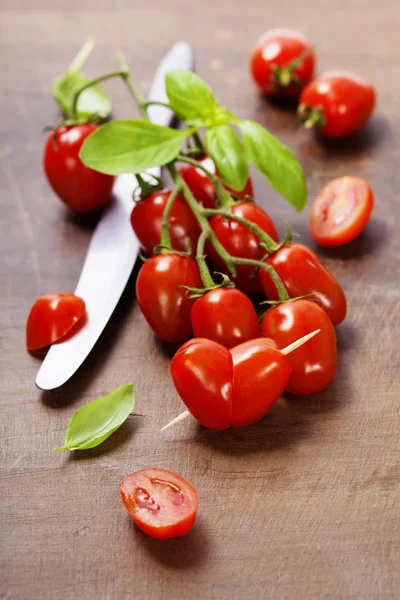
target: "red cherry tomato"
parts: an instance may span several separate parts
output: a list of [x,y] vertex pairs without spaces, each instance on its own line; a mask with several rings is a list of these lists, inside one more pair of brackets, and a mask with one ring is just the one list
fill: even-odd
[[[215,208],[214,198],[216,193],[215,187],[207,175],[200,169],[189,164],[183,163],[178,170],[180,174],[187,184],[197,201],[207,208]],[[249,178],[243,190],[238,192],[233,190],[227,186],[224,187],[239,199],[243,199],[247,196],[253,197],[253,189],[251,179]],[[202,163],[207,170],[213,174],[217,174],[216,168],[212,159],[207,155],[201,158],[197,158],[198,162]]]
[[[265,250],[259,246],[261,240],[245,226],[235,221],[226,219],[221,216],[215,216],[210,220],[210,225],[218,239],[230,254],[238,257],[256,260],[261,260],[265,255]],[[274,223],[265,211],[258,205],[248,202],[233,205],[231,210],[233,214],[256,224],[271,237],[274,241],[278,242],[278,235]],[[262,293],[262,289],[254,267],[240,265],[236,267],[237,275],[233,280],[239,289],[248,294]],[[209,255],[221,271],[227,273],[226,265],[216,252],[212,245],[208,242],[207,249]]]
[[158,255],[150,258],[145,261],[139,272],[136,283],[136,294],[139,305],[147,321],[157,337],[169,343],[181,343],[189,338],[192,333],[190,321],[190,312],[194,301],[187,298],[186,291],[182,286],[197,287],[203,287],[197,265],[193,259],[189,257],[171,253]]
[[318,334],[302,346],[287,355],[287,360],[291,368],[291,374],[289,382],[286,388],[290,393],[298,395],[305,395],[326,389],[332,381],[335,375],[337,367],[337,354],[335,330],[326,312],[314,302],[304,299],[300,299],[272,307],[267,311],[262,323],[262,332],[268,338],[274,339],[278,345],[282,349],[308,333],[317,329],[321,330]]
[[209,292],[195,300],[191,312],[191,320],[193,332],[195,337],[213,340],[229,348],[246,341],[260,336],[260,327],[255,309],[248,297],[239,290],[231,288],[218,288]]
[[172,472],[162,469],[146,469],[128,475],[123,481],[120,487],[120,494],[123,502],[134,522],[142,531],[151,537],[158,539],[168,539],[182,536],[188,533],[194,526],[198,505],[198,495],[194,486],[182,477]]
[[341,177],[333,180],[326,185],[315,199],[313,203],[310,218],[310,233],[317,242],[325,246],[340,246],[353,240],[364,230],[372,213],[374,202],[374,197],[371,187],[364,179],[356,177]]
[[[137,202],[132,211],[131,216],[131,223],[134,231],[142,247],[148,255],[152,255],[154,247],[160,243],[161,239],[161,228],[163,215],[171,190],[161,190],[153,193]],[[186,252],[191,251],[191,255],[195,258],[197,243],[201,230],[196,218],[181,194],[178,194],[173,203],[169,219],[169,230],[172,248],[182,252]]]
[[32,307],[28,316],[26,332],[26,346],[28,350],[34,350],[48,346],[64,337],[81,318],[85,315],[86,311],[84,300],[81,298],[72,294],[48,294],[38,299]]
[[260,338],[241,344],[230,350],[233,361],[233,373],[234,381],[232,399],[232,427],[238,427],[247,426],[258,421],[266,415],[279,398],[287,386],[290,377],[291,371],[287,358],[280,352],[276,343],[272,340]]
[[85,166],[79,158],[79,153],[84,141],[91,133],[97,129],[97,125],[88,123],[79,125],[61,127],[55,132],[50,134],[45,147],[43,161],[45,173],[51,186],[60,199],[73,211],[79,213],[85,213],[102,208],[110,201],[115,177],[97,172]]
[[374,109],[376,96],[373,86],[365,80],[349,72],[343,71],[329,71],[319,76],[309,83],[303,90],[300,97],[299,112],[300,118],[309,126],[314,124],[320,126],[320,132],[327,137],[344,137],[360,129],[369,119]]
[[[310,44],[302,34],[294,30],[286,29],[274,29],[264,33],[256,43],[252,51],[250,59],[250,70],[255,83],[269,96],[298,96],[303,86],[311,80],[315,67],[315,54]],[[290,67],[299,58],[300,61],[292,73]]]
[[177,351],[170,364],[170,371],[177,392],[193,416],[203,425],[215,430],[222,430],[231,426],[233,371],[232,357],[228,349],[214,341],[200,338],[196,338],[187,342]]
[[[347,307],[346,299],[343,290],[337,281],[322,264],[314,252],[302,244],[287,244],[266,260],[276,271],[286,288],[290,298],[312,294],[326,312],[335,326],[341,323],[345,318]],[[271,300],[279,300],[275,285],[266,270],[260,269],[260,280],[266,296]]]

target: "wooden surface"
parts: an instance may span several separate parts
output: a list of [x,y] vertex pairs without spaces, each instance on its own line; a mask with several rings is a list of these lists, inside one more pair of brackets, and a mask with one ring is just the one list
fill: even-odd
[[[47,600],[137,598],[165,599],[354,598],[399,598],[400,589],[399,253],[400,118],[399,113],[400,10],[398,0],[329,0],[229,1],[204,0],[196,5],[176,0],[109,2],[105,0],[57,1],[1,0],[0,251],[1,436],[1,598]],[[42,293],[74,290],[96,219],[72,218],[54,197],[41,171],[42,128],[55,122],[57,111],[49,93],[52,79],[63,71],[82,42],[93,34],[99,43],[86,69],[93,75],[115,68],[114,50],[123,47],[139,84],[147,90],[158,61],[173,42],[182,37],[194,45],[198,72],[212,85],[219,100],[241,116],[257,119],[298,153],[306,171],[311,199],[331,177],[350,173],[368,178],[376,193],[376,209],[364,234],[347,248],[331,251],[317,249],[321,258],[343,284],[349,300],[349,316],[337,331],[341,363],[335,382],[327,392],[303,399],[284,398],[263,421],[252,427],[220,433],[199,428],[193,419],[161,435],[159,428],[182,409],[167,373],[171,352],[154,339],[135,304],[133,278],[105,332],[80,372],[58,392],[41,394],[33,384],[40,362],[24,350],[25,320],[31,304]],[[248,78],[247,59],[253,40],[266,28],[285,25],[300,28],[317,45],[320,69],[348,67],[375,82],[380,100],[373,120],[363,132],[344,142],[320,142],[310,133],[296,129],[295,114],[264,102]],[[197,486],[200,496],[199,520],[187,538],[162,543],[150,540],[134,528],[119,498],[118,485],[128,472],[151,466],[167,468],[182,474]],[[78,407],[131,380],[137,386],[137,413],[100,449],[78,454],[56,454],[53,449],[62,442],[66,423]],[[299,216],[255,175],[256,197],[276,220],[287,219],[314,249],[307,231],[308,208]],[[108,84],[118,118],[136,114],[122,85]]]

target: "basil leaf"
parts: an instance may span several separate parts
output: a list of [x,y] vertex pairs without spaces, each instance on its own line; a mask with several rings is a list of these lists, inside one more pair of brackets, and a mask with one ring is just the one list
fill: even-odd
[[261,172],[269,181],[273,188],[287,199],[297,210],[301,210],[305,205],[307,198],[307,192],[304,174],[301,166],[294,154],[259,124],[251,121],[238,121],[238,125],[242,131],[245,150],[250,161],[254,163]]
[[190,124],[196,126],[206,125],[211,124],[214,120],[215,112],[218,105],[208,85],[200,78],[192,72],[178,69],[168,71],[165,79],[167,96],[172,109],[176,114]]
[[183,140],[192,132],[173,129],[153,124],[144,120],[116,120],[103,125],[93,132],[85,141],[80,152],[80,158],[85,165],[95,170],[111,175],[117,175],[125,173],[140,173],[152,167],[162,166],[175,159],[179,153]]
[[[53,83],[53,96],[67,116],[73,118],[72,109],[74,96],[77,91],[86,84],[92,80],[79,72],[75,71],[71,71],[61,76],[57,77]],[[93,115],[97,115],[102,119],[107,118],[111,112],[112,105],[110,100],[99,85],[94,85],[83,91],[78,98],[77,113],[78,117],[85,119]]]
[[133,384],[128,384],[119,387],[106,396],[90,402],[77,411],[69,422],[67,427],[64,445],[56,448],[56,451],[67,450],[82,450],[96,447],[104,441],[122,425],[133,410],[135,405],[135,392]]
[[208,153],[213,160],[220,176],[224,183],[234,190],[239,191],[243,189],[249,177],[249,164],[242,144],[235,132],[229,125],[221,125],[210,128],[206,131],[205,138],[205,145]]

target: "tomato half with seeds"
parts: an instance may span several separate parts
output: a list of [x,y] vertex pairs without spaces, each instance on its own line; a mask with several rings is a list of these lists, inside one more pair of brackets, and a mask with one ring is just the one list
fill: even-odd
[[120,494],[123,502],[134,522],[142,531],[151,537],[161,540],[178,537],[185,535],[193,528],[198,508],[198,495],[194,486],[184,478],[170,471],[162,469],[150,468],[130,474],[122,482],[120,488]]
[[[163,216],[168,199],[172,190],[166,190],[157,191],[138,201],[134,207],[131,214],[131,221],[132,227],[142,247],[148,255],[152,255],[155,246],[160,244],[161,240],[161,229]],[[169,231],[172,249],[183,252],[189,252],[194,258],[196,254],[197,242],[201,232],[197,219],[186,202],[182,194],[178,194],[174,200],[169,219]]]
[[[260,247],[260,238],[244,225],[219,215],[210,219],[210,225],[217,238],[229,253],[233,256],[255,260],[260,260],[265,256],[266,250]],[[250,202],[244,202],[234,205],[231,209],[232,214],[247,220],[257,225],[276,242],[279,240],[276,228],[272,220],[262,207]],[[232,280],[239,289],[248,294],[255,294],[263,292],[254,267],[245,265],[236,265],[237,276]],[[207,252],[220,271],[228,273],[226,266],[215,250],[212,244],[208,242],[207,247]]]
[[230,350],[233,362],[232,424],[233,427],[247,426],[256,422],[265,416],[277,401],[285,389],[289,381],[291,370],[288,360],[280,351],[275,341],[271,339],[259,338],[241,344]]
[[298,112],[301,120],[305,123],[306,127],[317,126],[322,134],[327,137],[338,138],[352,134],[364,126],[372,114],[375,106],[376,98],[375,89],[369,82],[354,74],[346,71],[330,71],[320,75],[310,82],[303,90],[300,97]]
[[274,306],[267,311],[262,322],[262,332],[268,338],[274,339],[281,350],[310,332],[320,328],[320,333],[286,356],[291,369],[291,374],[286,389],[291,393],[297,395],[306,395],[326,389],[331,383],[336,373],[337,367],[337,351],[335,330],[327,314],[321,307],[311,300],[299,299]]
[[330,247],[340,246],[350,242],[360,235],[365,228],[370,218],[374,204],[374,196],[370,186],[363,178],[346,176],[334,179],[326,185],[315,199],[312,206],[310,218],[310,232],[312,236],[319,244]]
[[260,327],[256,311],[249,298],[242,291],[232,288],[217,288],[196,299],[191,310],[191,320],[194,337],[206,338],[217,342],[228,348],[232,347],[246,341],[260,336]]
[[[183,163],[178,170],[180,174],[188,186],[196,200],[202,204],[206,208],[210,209],[215,208],[215,197],[216,191],[213,183],[203,170],[187,163]],[[250,177],[242,191],[235,191],[227,186],[223,186],[240,200],[244,199],[248,196],[253,197],[253,189]],[[212,174],[218,174],[213,161],[209,156],[205,155],[196,159],[199,162]]]
[[136,295],[140,308],[148,323],[157,337],[166,342],[177,344],[184,342],[192,335],[190,316],[193,301],[187,297],[185,286],[201,288],[202,284],[199,271],[196,262],[189,257],[171,253],[154,256],[145,261],[139,272],[136,283]]
[[174,385],[179,395],[191,413],[202,425],[215,430],[223,430],[231,426],[233,374],[233,366],[231,352],[220,344],[211,340],[200,338],[194,338],[183,345],[174,356],[170,364],[170,370]]
[[[311,294],[324,309],[335,326],[343,321],[346,315],[347,307],[346,297],[341,286],[329,271],[325,268],[312,250],[301,244],[287,244],[268,258],[265,262],[273,267],[284,284],[290,298],[295,298]],[[270,276],[264,269],[260,269],[260,280],[265,293],[268,299],[277,301],[279,297],[276,287]]]
[[311,80],[315,69],[315,53],[311,45],[300,32],[288,29],[274,29],[264,33],[257,41],[252,51],[250,59],[250,70],[253,78],[258,87],[268,95],[274,97],[283,97],[298,96],[303,86]]
[[27,322],[26,331],[26,346],[28,350],[36,350],[50,345],[62,339],[86,313],[85,303],[83,299],[73,294],[49,294],[41,297],[35,302],[30,311]]
[[84,142],[99,126],[91,123],[77,125],[61,127],[49,135],[44,151],[43,162],[45,172],[48,180],[55,193],[68,207],[72,211],[78,213],[85,213],[103,208],[111,199],[112,191],[115,180],[114,176],[104,174],[89,168],[82,163],[79,153]]

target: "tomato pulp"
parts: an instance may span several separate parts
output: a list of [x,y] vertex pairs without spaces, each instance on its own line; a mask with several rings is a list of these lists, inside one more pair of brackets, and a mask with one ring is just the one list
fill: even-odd
[[26,346],[28,350],[34,350],[46,347],[63,338],[72,328],[86,313],[86,307],[83,299],[73,294],[48,294],[40,298],[35,302],[30,311],[27,322],[26,333]]
[[[284,284],[290,298],[294,298],[312,294],[317,302],[323,307],[335,326],[344,320],[347,309],[346,297],[339,283],[322,264],[314,252],[302,244],[287,244],[266,260],[275,270]],[[260,280],[266,296],[271,300],[278,300],[279,298],[277,290],[269,274],[265,270],[260,269]]]
[[[148,255],[152,255],[155,246],[160,244],[161,240],[161,231],[162,221],[165,208],[172,190],[161,190],[153,193],[138,201],[134,207],[131,214],[131,221],[132,227],[142,247]],[[172,249],[182,252],[190,252],[191,256],[195,258],[196,252],[197,242],[201,232],[197,219],[186,202],[182,194],[178,194],[174,200],[169,219],[169,230],[171,245]]]
[[110,201],[115,177],[100,173],[85,166],[79,158],[79,152],[86,138],[97,129],[97,125],[90,123],[61,127],[49,135],[45,147],[43,161],[45,173],[51,186],[60,199],[73,211],[79,213],[85,213],[102,208]]
[[333,180],[326,185],[315,199],[313,203],[310,218],[310,233],[317,242],[325,246],[340,246],[354,240],[365,228],[371,215],[374,204],[374,197],[371,187],[364,179],[357,177],[341,177]]
[[310,125],[314,123],[318,126],[321,133],[328,137],[344,137],[360,129],[369,119],[374,109],[376,97],[375,90],[369,82],[347,71],[330,71],[320,75],[310,82],[303,90],[300,97],[299,112],[300,118]]
[[[210,219],[210,225],[215,235],[228,252],[233,256],[255,260],[260,260],[265,256],[266,250],[260,247],[260,238],[241,223],[234,221],[219,215]],[[277,243],[278,235],[274,223],[264,209],[254,203],[244,202],[234,205],[231,209],[232,214],[247,220],[257,225]],[[237,275],[233,280],[238,288],[248,294],[262,293],[262,288],[254,266],[236,265]],[[211,243],[207,243],[207,250],[208,254],[222,272],[228,273],[226,266],[215,250]]]
[[136,283],[136,294],[139,305],[145,318],[157,337],[167,342],[178,344],[188,339],[192,333],[190,319],[190,313],[193,301],[188,298],[184,286],[200,288],[202,284],[198,268],[194,260],[189,257],[171,253],[154,256],[145,261],[139,272]]
[[167,470],[151,468],[136,472],[129,475],[122,481],[120,488],[120,494],[123,502],[134,522],[142,531],[151,537],[158,539],[168,539],[185,535],[193,528],[198,507],[198,495],[194,486],[181,476]]
[[[179,173],[185,181],[196,200],[202,204],[206,208],[210,209],[215,208],[215,200],[216,191],[214,185],[206,173],[202,169],[186,163],[184,163],[178,168]],[[250,177],[242,191],[235,191],[227,186],[224,186],[226,190],[234,195],[238,198],[243,200],[248,196],[253,197],[253,189]],[[205,156],[195,159],[199,162],[212,174],[217,174],[214,162],[209,156]]]
[[319,333],[305,344],[287,355],[287,360],[291,368],[291,374],[286,389],[291,393],[297,395],[305,395],[326,389],[332,381],[335,375],[337,367],[337,351],[335,330],[326,312],[314,302],[306,299],[300,299],[274,306],[267,311],[262,322],[262,333],[268,338],[274,339],[281,350],[303,336],[316,329],[320,329]]
[[260,336],[260,327],[254,306],[246,295],[237,289],[233,288],[217,288],[196,299],[191,310],[191,322],[194,336],[213,340],[229,348],[246,341]]
[[[285,29],[274,29],[264,33],[255,44],[250,57],[250,71],[255,82],[267,95],[275,97],[286,96],[298,96],[303,86],[311,80],[315,67],[315,53],[311,45],[303,35],[295,30]],[[291,72],[290,67],[293,62],[299,60],[298,66]]]

